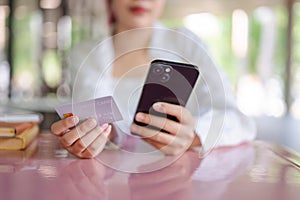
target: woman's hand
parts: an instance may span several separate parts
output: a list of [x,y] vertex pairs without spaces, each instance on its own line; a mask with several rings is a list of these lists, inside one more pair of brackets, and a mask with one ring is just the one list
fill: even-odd
[[[193,117],[189,111],[185,108],[181,106],[172,104],[159,102],[153,105],[154,110],[158,112],[174,116],[178,119],[178,122],[165,118],[143,113],[137,113],[135,119],[139,122],[158,128],[160,130],[155,130],[144,126],[139,126],[135,124],[132,124],[131,131],[136,134],[143,137],[144,140],[166,154],[171,155],[177,155],[183,152],[192,147],[197,146],[202,146],[199,137],[195,135],[194,129],[195,121]],[[161,131],[162,130],[168,131],[168,133]]]
[[100,153],[103,149],[107,141],[108,136],[111,131],[111,125],[105,124],[101,126],[98,126],[96,120],[92,118],[85,121],[79,124],[79,120],[77,116],[73,116],[65,119],[60,120],[52,124],[51,128],[51,132],[59,138],[61,145],[71,153],[80,158],[90,158],[94,157]]

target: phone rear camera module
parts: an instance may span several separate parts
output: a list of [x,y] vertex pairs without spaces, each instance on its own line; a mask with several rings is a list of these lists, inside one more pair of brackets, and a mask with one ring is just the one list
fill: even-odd
[[167,67],[166,69],[165,67],[165,72],[168,73],[171,71],[171,68]]
[[163,73],[164,71],[164,70],[163,66],[159,65],[156,65],[153,69],[153,73],[157,75],[159,75]]
[[166,73],[165,73],[161,76],[160,81],[164,83],[165,83],[169,81],[170,77],[170,75]]

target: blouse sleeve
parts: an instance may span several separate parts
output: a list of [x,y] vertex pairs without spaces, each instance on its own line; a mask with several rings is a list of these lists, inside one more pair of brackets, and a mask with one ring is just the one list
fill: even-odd
[[216,65],[211,58],[211,56],[206,47],[200,39],[184,28],[183,32],[186,36],[186,41],[183,41],[183,53],[188,56],[191,63],[193,63],[199,67],[200,75],[199,79],[194,89],[193,98],[190,99],[191,110],[197,110],[198,112],[194,113],[196,121],[195,131],[201,140],[204,151],[207,151],[215,147],[236,145],[244,142],[253,140],[256,135],[256,129],[254,121],[250,118],[241,113],[237,107],[234,95],[231,89],[231,84],[223,71],[219,68]]

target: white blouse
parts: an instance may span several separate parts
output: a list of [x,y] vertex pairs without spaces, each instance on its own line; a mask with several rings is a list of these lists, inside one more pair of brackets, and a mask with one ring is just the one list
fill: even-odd
[[[222,70],[216,66],[202,41],[195,35],[186,29],[172,30],[166,28],[157,22],[153,28],[152,37],[149,46],[146,46],[150,60],[159,59],[190,63],[198,66],[200,73],[198,80],[186,107],[192,114],[196,120],[195,131],[201,139],[204,150],[209,150],[215,147],[222,146],[235,145],[255,139],[256,131],[254,122],[239,111],[236,105],[235,99],[231,89],[229,81]],[[112,95],[119,107],[123,116],[124,120],[115,124],[125,132],[129,132],[129,127],[132,122],[145,77],[132,78],[130,72],[117,79],[112,76],[112,64],[115,57],[113,47],[112,38],[107,38],[99,42],[91,41],[79,44],[71,52],[69,58],[69,68],[70,82],[73,86],[72,91],[72,100],[75,102],[105,96]],[[128,49],[121,50],[120,55],[128,53]],[[131,40],[132,50],[136,48],[133,40]],[[123,34],[115,37],[125,38]]]

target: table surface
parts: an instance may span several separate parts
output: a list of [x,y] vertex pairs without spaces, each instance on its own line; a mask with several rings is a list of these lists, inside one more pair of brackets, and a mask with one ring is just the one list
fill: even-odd
[[78,159],[69,154],[59,146],[57,139],[48,133],[44,133],[24,151],[0,151],[0,199],[6,200],[59,199],[136,199],[140,200],[147,199],[203,199],[207,200],[214,199],[220,199],[225,200],[229,199],[282,200],[299,200],[300,192],[300,158],[297,154],[279,146],[259,141],[234,147],[216,149],[204,156],[191,151],[177,157],[165,156],[159,153],[150,154],[145,152],[133,153],[116,150],[105,150],[101,155],[94,159]]

